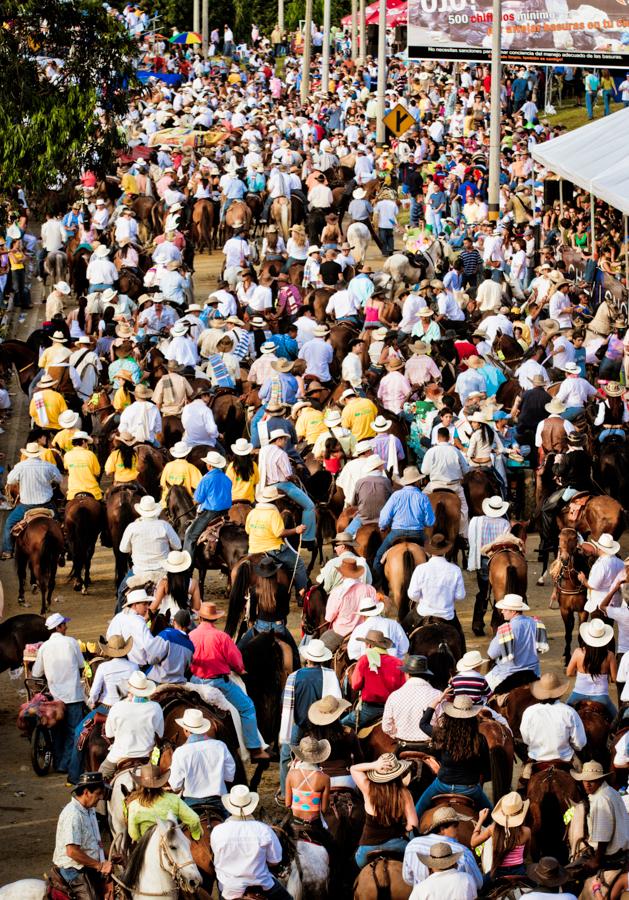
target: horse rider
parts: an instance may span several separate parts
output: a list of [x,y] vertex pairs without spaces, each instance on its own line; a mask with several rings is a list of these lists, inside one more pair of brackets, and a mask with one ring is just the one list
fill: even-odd
[[527,746],[529,762],[533,764],[523,769],[521,776],[523,780],[530,777],[538,768],[546,768],[551,764],[568,770],[574,757],[585,746],[587,739],[582,721],[575,709],[560,700],[569,688],[569,681],[553,672],[549,672],[542,675],[539,680],[530,685],[531,694],[537,702],[525,709],[522,717],[520,729],[522,740]]
[[348,505],[356,510],[346,529],[349,535],[355,538],[361,526],[378,522],[380,514],[393,492],[392,484],[385,471],[385,463],[380,456],[374,453],[367,458],[362,467],[362,476],[354,483],[353,494],[347,498]]
[[79,494],[89,494],[96,500],[101,501],[103,494],[98,479],[101,474],[101,468],[95,453],[87,447],[93,441],[85,431],[76,431],[72,438],[72,449],[66,452],[64,456],[64,465],[68,475],[68,480],[66,497],[69,502]]
[[143,384],[138,384],[134,390],[134,401],[121,412],[119,430],[130,433],[139,443],[147,443],[155,447],[160,447],[163,427],[160,413],[155,404],[150,402],[154,392]]
[[224,614],[214,603],[203,602],[198,611],[199,625],[191,631],[189,636],[195,648],[191,666],[191,682],[197,684],[206,684],[219,690],[236,709],[240,716],[244,743],[252,760],[266,760],[270,758],[262,746],[257,724],[256,710],[252,701],[236,682],[230,679],[230,674],[242,675],[245,670],[242,655],[231,638],[225,632],[218,629],[214,625]]
[[306,527],[303,523],[288,530],[280,513],[275,504],[283,495],[275,484],[258,489],[256,504],[246,517],[245,530],[249,537],[248,554],[263,553],[280,563],[294,580],[297,594],[302,596],[308,584],[308,577],[304,562],[300,555],[284,538],[291,536],[304,534]]
[[198,484],[194,493],[194,499],[197,504],[196,518],[187,528],[184,538],[183,547],[193,559],[198,540],[209,524],[218,517],[228,512],[232,505],[232,483],[224,471],[227,464],[226,460],[221,454],[211,450],[203,460],[207,467],[207,473],[203,476]]
[[194,391],[188,379],[182,373],[184,368],[175,360],[169,360],[167,366],[168,372],[160,378],[154,389],[152,400],[158,409],[162,418],[166,416],[180,416],[187,402],[192,398]]
[[430,533],[435,523],[435,516],[428,498],[418,487],[418,483],[421,479],[421,474],[414,465],[405,468],[400,481],[402,488],[392,494],[379,515],[379,530],[390,529],[377,551],[372,568],[375,585],[380,586],[383,580],[382,558],[387,549],[397,540],[404,539],[423,544],[426,533]]
[[472,625],[473,633],[477,636],[484,635],[484,618],[487,608],[489,585],[489,556],[482,554],[482,549],[510,531],[511,525],[506,515],[510,504],[497,494],[489,498],[485,498],[482,503],[482,515],[473,517],[469,525],[469,540],[468,571],[476,571],[478,589],[473,612]]
[[408,588],[408,598],[417,604],[416,612],[419,617],[438,618],[456,628],[465,644],[464,634],[455,610],[455,603],[465,599],[465,586],[460,568],[455,564],[446,560],[445,556],[452,550],[452,543],[444,535],[434,532],[424,548],[429,555],[429,560],[418,565],[413,572]]
[[351,633],[347,649],[347,654],[350,660],[358,660],[365,652],[364,638],[368,631],[373,630],[381,631],[392,643],[389,653],[401,659],[407,654],[409,647],[409,640],[401,624],[396,620],[382,615],[385,605],[382,600],[375,599],[370,596],[365,596],[360,601],[358,611],[360,620]]
[[572,770],[571,774],[574,779],[581,782],[587,798],[584,804],[586,817],[584,838],[591,852],[577,859],[572,863],[582,865],[588,872],[595,873],[605,870],[626,870],[629,847],[629,817],[623,796],[610,786],[606,779],[608,775],[599,761],[589,761],[584,763],[581,772]]
[[382,718],[386,701],[391,694],[405,683],[406,679],[401,660],[387,653],[393,643],[379,631],[370,629],[365,637],[358,639],[365,642],[366,652],[358,661],[351,676],[351,686],[353,691],[358,692],[359,698],[354,708],[347,713],[341,720],[342,725],[358,730]]
[[112,872],[112,862],[106,859],[95,808],[104,801],[105,785],[102,774],[98,772],[87,772],[82,774],[72,793],[72,798],[60,813],[57,824],[52,876],[51,881],[54,888],[55,882],[73,900],[88,900],[105,895],[105,880]]
[[224,742],[212,736],[214,725],[199,709],[188,708],[176,722],[182,729],[185,739],[184,743],[174,749],[171,761],[169,783],[173,791],[181,794],[184,801],[191,808],[203,807],[210,808],[212,814],[224,819],[226,814],[220,798],[227,792],[226,783],[233,783],[236,771],[236,762]]
[[289,433],[279,429],[275,429],[269,433],[269,443],[261,448],[258,463],[260,475],[260,487],[273,486],[302,509],[302,522],[304,526],[302,546],[311,550],[314,546],[316,535],[316,517],[314,503],[306,493],[294,483],[294,478],[291,460],[286,450],[291,437]]
[[420,655],[409,655],[404,662],[402,669],[407,677],[406,682],[387,697],[383,713],[382,730],[398,743],[400,750],[415,749],[426,750],[431,739],[419,726],[419,722],[424,712],[432,702],[440,697],[442,693],[432,686],[433,674],[428,667],[427,657]]
[[245,785],[234,785],[229,792],[222,797],[223,804],[230,815],[226,821],[214,827],[209,838],[216,875],[222,897],[226,900],[238,900],[253,886],[271,900],[291,900],[292,896],[277,880],[268,868],[278,866],[282,859],[283,851],[277,835],[270,825],[255,820],[253,815],[259,803],[259,794],[250,791]]
[[170,449],[171,460],[165,465],[160,478],[160,484],[162,488],[162,505],[166,505],[169,489],[176,485],[184,488],[188,494],[192,497],[202,478],[202,473],[197,467],[186,459],[192,448],[183,441],[177,441]]
[[105,736],[112,741],[108,753],[99,770],[105,780],[110,781],[116,770],[119,762],[124,759],[136,759],[148,761],[157,742],[164,736],[164,719],[161,705],[150,699],[156,688],[155,682],[148,679],[142,671],[138,670],[130,675],[127,682],[128,696],[112,705],[105,723]]
[[152,634],[147,623],[151,599],[144,589],[136,589],[128,592],[122,610],[114,615],[109,624],[106,635],[108,643],[116,635],[120,637],[126,642],[131,638],[132,642],[127,651],[129,663],[148,671],[152,666],[161,663],[168,655],[168,644],[161,636]]
[[11,531],[24,517],[28,510],[43,507],[54,510],[54,487],[61,484],[62,477],[57,467],[48,462],[43,461],[40,457],[40,445],[36,442],[29,442],[21,452],[27,458],[13,466],[7,477],[7,488],[17,485],[20,498],[5,520],[3,535],[3,547],[1,559],[10,559],[13,554],[13,540]]
[[592,477],[592,457],[584,448],[585,436],[573,431],[567,435],[565,450],[555,455],[553,466],[553,474],[560,487],[549,495],[542,505],[541,514],[541,550],[550,552],[556,545],[558,536],[556,520],[561,510],[578,492],[593,492],[594,488]]
[[468,530],[468,507],[462,485],[463,478],[470,467],[462,452],[450,442],[450,434],[448,429],[440,426],[437,430],[437,443],[428,449],[422,461],[421,468],[421,474],[428,477],[428,483],[423,487],[424,494],[429,494],[436,490],[448,490],[456,493],[460,501],[460,518],[459,533],[463,538],[467,538]]
[[[287,626],[286,618],[278,619],[275,609],[269,614],[265,614],[258,603],[257,608],[256,619],[239,640],[237,646],[242,653],[258,634],[264,632],[273,632],[278,638],[289,646],[292,652],[293,660],[293,671],[298,670],[300,660],[298,648],[292,635]],[[254,567],[254,573],[258,578],[267,579],[273,579],[281,567],[281,563],[266,555]],[[265,618],[265,615],[270,615],[270,618]]]
[[149,495],[144,495],[134,507],[139,517],[127,525],[121,539],[119,547],[120,553],[131,554],[131,567],[118,589],[119,598],[122,597],[129,575],[146,575],[149,579],[154,578],[158,581],[158,576],[163,570],[163,562],[171,549],[177,550],[181,549],[181,540],[170,524],[159,517],[163,507]]
[[212,402],[212,389],[209,381],[207,385],[203,385],[198,389],[191,402],[184,406],[181,416],[181,422],[184,429],[183,440],[188,446],[208,445],[213,448],[220,447],[218,440],[218,429],[210,406]]
[[372,579],[371,572],[364,558],[356,555],[356,540],[347,530],[336,534],[332,540],[332,545],[335,555],[323,565],[316,579],[327,595],[344,580],[339,571],[339,566],[344,559],[353,559],[362,569],[360,580],[370,585]]
[[468,817],[457,812],[453,807],[447,806],[435,809],[429,831],[410,840],[404,852],[402,876],[406,883],[415,887],[425,882],[429,875],[429,869],[420,858],[419,854],[427,855],[435,844],[447,843],[454,854],[459,854],[454,868],[460,872],[464,872],[473,878],[478,890],[482,888],[483,878],[473,851],[465,844],[461,843],[462,834],[459,829],[462,823],[468,821]]
[[82,403],[87,402],[98,387],[101,364],[99,357],[92,348],[92,342],[90,336],[82,335],[76,340],[73,351],[69,359],[69,365],[76,373],[80,383],[76,390],[78,396]]
[[538,679],[540,675],[539,655],[548,651],[549,647],[545,628],[541,620],[523,615],[530,608],[519,594],[507,594],[494,606],[502,612],[505,623],[499,627],[488,648],[488,656],[495,661],[495,667],[487,674],[486,679],[494,694],[506,693],[515,687],[528,684]]
[[308,715],[311,705],[326,696],[333,696],[340,700],[342,696],[341,689],[336,673],[326,665],[332,658],[332,653],[321,640],[314,638],[300,648],[303,665],[297,666],[294,672],[289,675],[282,695],[282,714],[279,735],[280,752],[279,787],[275,797],[279,805],[284,805],[285,784],[291,757],[291,747],[296,746],[304,735],[310,730]]
[[44,373],[42,377],[35,386],[33,395],[29,405],[29,414],[34,425],[46,430],[53,431],[60,431],[59,416],[69,408],[63,395],[56,390],[57,383],[48,373]]

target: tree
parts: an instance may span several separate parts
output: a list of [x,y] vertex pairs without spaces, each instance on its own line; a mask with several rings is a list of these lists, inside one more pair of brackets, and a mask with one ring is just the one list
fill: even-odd
[[83,166],[102,174],[111,170],[114,152],[123,144],[118,128],[120,118],[127,109],[129,88],[134,84],[134,58],[137,54],[137,45],[120,22],[106,11],[100,0],[4,0],[2,11],[4,26],[0,31],[0,153],[1,190],[8,192],[21,185],[32,194],[37,194],[58,182],[59,177],[75,180]]

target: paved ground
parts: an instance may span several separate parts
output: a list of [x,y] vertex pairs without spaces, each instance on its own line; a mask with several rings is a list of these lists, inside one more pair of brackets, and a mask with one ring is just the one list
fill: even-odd
[[[41,876],[50,864],[58,813],[69,797],[63,776],[51,775],[43,779],[36,776],[31,767],[28,743],[15,726],[17,711],[25,696],[21,680],[11,681],[7,672],[0,676],[0,869],[0,885],[20,878]],[[105,629],[113,610],[112,551],[98,547],[92,569],[93,585],[88,596],[76,595],[66,580],[68,571],[60,570],[53,609],[71,617],[70,633],[85,640],[96,639]],[[532,549],[538,545],[534,534],[529,540],[529,598],[533,611],[543,619],[548,627],[551,649],[543,661],[546,668],[560,669],[563,640],[563,628],[559,613],[548,609],[550,589],[534,586],[539,573]],[[14,464],[28,427],[25,397],[19,393],[14,398],[15,407],[11,423],[0,437],[0,448],[9,464]],[[197,298],[204,298],[215,283],[221,257],[216,253],[210,258],[203,256],[199,262],[195,285]],[[468,637],[468,649],[486,649],[487,640],[470,637],[470,624],[476,579],[465,576],[470,599],[459,605],[458,613]],[[0,571],[5,597],[5,617],[17,614],[17,585],[12,562],[4,562]],[[14,337],[25,338],[41,319],[39,293],[35,293],[36,306],[23,324],[13,321]],[[224,578],[210,573],[206,597],[224,606],[226,601]],[[262,782],[261,792],[268,803],[277,781],[277,767],[273,766]],[[299,636],[299,616],[295,610],[291,615],[289,623],[295,637]],[[38,601],[34,597],[32,612],[39,612]],[[19,391],[15,378],[11,389]]]

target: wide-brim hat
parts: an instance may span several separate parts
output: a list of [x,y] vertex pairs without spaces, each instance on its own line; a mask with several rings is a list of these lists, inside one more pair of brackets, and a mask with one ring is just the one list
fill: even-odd
[[602,533],[597,540],[590,538],[589,542],[593,544],[596,548],[608,556],[614,556],[619,552],[620,548],[619,542],[615,540],[611,534],[607,533]]
[[574,779],[580,781],[593,781],[602,779],[611,774],[609,772],[605,772],[601,763],[597,761],[590,761],[583,764],[581,772],[576,772],[575,770],[571,770],[571,774]]
[[441,871],[454,868],[462,855],[463,851],[454,852],[448,842],[440,842],[432,845],[428,854],[422,853],[416,853],[419,860],[429,869]]
[[24,455],[28,457],[38,457],[42,448],[37,442],[28,442],[25,448],[22,448],[20,452]]
[[146,677],[146,675],[140,670],[135,670],[129,677],[127,681],[127,690],[136,696],[143,697],[148,697],[152,695],[156,689],[156,683]]
[[211,729],[212,725],[211,721],[204,717],[201,709],[189,708],[184,711],[183,717],[175,719],[176,723],[190,732],[196,734],[202,734],[206,733]]
[[291,372],[294,366],[294,362],[286,359],[279,359],[271,362],[271,368],[278,372],[283,373],[287,373]]
[[138,384],[134,390],[134,397],[141,400],[149,400],[153,395],[153,390],[149,388],[142,384]]
[[218,609],[215,603],[208,601],[201,602],[201,604],[197,613],[198,617],[206,621],[215,621],[225,616],[224,611]]
[[104,258],[108,256],[110,251],[108,247],[102,244],[101,244],[95,249],[94,254],[99,258]]
[[161,504],[156,501],[151,495],[146,495],[141,498],[140,502],[134,505],[135,510],[142,518],[158,518],[163,508]]
[[403,368],[404,364],[399,357],[394,357],[385,363],[385,367],[389,370],[395,371]]
[[472,718],[478,715],[481,707],[474,704],[472,698],[466,695],[456,695],[452,702],[443,703],[443,712],[451,718],[462,718],[460,719]]
[[69,429],[73,428],[79,424],[80,420],[79,414],[72,410],[66,410],[58,416],[58,423],[65,429]]
[[416,341],[408,345],[414,355],[427,355],[429,348],[425,341]]
[[327,695],[311,704],[308,710],[308,717],[309,721],[316,725],[325,726],[337,721],[351,706],[351,702],[331,695]]
[[126,381],[132,384],[134,383],[134,378],[132,373],[127,369],[122,368],[116,373],[115,378],[121,381]]
[[559,415],[563,414],[566,410],[566,406],[562,402],[556,398],[553,398],[549,403],[544,406],[545,410],[550,414]]
[[606,395],[611,397],[615,397],[622,396],[625,390],[625,388],[617,382],[608,382],[603,389]]
[[539,374],[535,374],[531,379],[531,383],[535,386],[545,386],[547,382],[543,375]]
[[259,800],[259,794],[251,791],[244,785],[234,785],[228,794],[222,795],[221,800],[224,806],[230,814],[239,817],[244,817],[252,814],[258,806]]
[[614,630],[612,626],[604,622],[600,618],[596,618],[589,621],[582,623],[579,628],[579,633],[582,639],[588,646],[595,647],[602,647],[609,643],[614,638]]
[[358,612],[360,616],[371,617],[379,615],[384,611],[385,606],[384,602],[376,600],[369,596],[363,598],[360,602]]
[[503,517],[508,510],[509,506],[509,502],[504,500],[498,495],[491,496],[493,497],[485,498],[482,502],[482,511],[485,516],[493,518],[498,518]]
[[329,428],[337,427],[341,425],[342,419],[340,412],[337,410],[328,410],[324,418],[324,424]]
[[325,325],[316,325],[313,330],[313,335],[318,337],[322,337],[326,336],[329,332],[329,328]]
[[465,362],[468,368],[482,368],[485,364],[485,360],[478,356],[473,354],[465,358]]
[[172,457],[176,459],[185,458],[190,452],[192,448],[183,441],[178,441],[171,447],[169,452]]
[[452,806],[444,806],[434,810],[429,829],[425,833],[433,833],[444,826],[449,824],[458,823],[464,821],[472,821],[473,817],[464,815],[458,812]]
[[320,763],[329,758],[332,749],[330,742],[326,739],[318,740],[311,736],[306,736],[300,741],[298,745],[291,745],[291,751],[297,758],[305,762],[316,764]]
[[548,336],[552,336],[558,334],[560,331],[560,327],[559,323],[555,320],[551,319],[547,319],[540,322],[540,327],[544,334]]
[[456,668],[458,672],[472,671],[476,669],[486,662],[488,662],[488,659],[483,657],[478,650],[467,651],[456,664]]
[[415,484],[421,480],[422,476],[416,466],[407,466],[404,470],[400,480],[400,485],[407,486]]
[[388,650],[393,646],[393,642],[384,635],[382,631],[373,629],[375,630],[369,630],[364,637],[357,637],[356,640],[362,643],[369,643],[383,650]]
[[258,490],[256,496],[257,503],[272,503],[282,498],[283,494],[275,485],[268,485]]
[[364,576],[365,572],[365,566],[360,564],[355,556],[345,559],[343,559],[338,567],[338,571],[343,578],[354,579],[358,579]]
[[391,427],[392,423],[391,420],[388,420],[381,415],[378,415],[375,420],[371,424],[371,428],[374,432],[378,433],[382,433],[388,431]]
[[492,812],[492,818],[500,825],[506,828],[514,828],[522,825],[526,817],[530,804],[530,799],[523,800],[521,796],[516,792],[510,792],[499,799]]
[[353,199],[357,199],[358,200],[363,199],[366,197],[366,193],[364,189],[360,188],[358,188],[353,191],[352,195]]
[[373,762],[373,768],[366,771],[367,778],[374,783],[386,783],[392,781],[406,773],[411,765],[410,761],[398,759],[393,753],[385,753]]
[[569,881],[571,877],[565,868],[553,857],[543,857],[536,863],[531,863],[527,865],[527,876],[534,882],[539,885],[552,888],[561,886]]
[[168,555],[163,564],[165,571],[172,573],[187,572],[190,567],[192,560],[190,553],[185,550],[172,550]]
[[299,648],[300,655],[306,660],[317,663],[322,663],[331,660],[333,655],[330,649],[318,638],[313,638],[306,644]]
[[253,446],[247,439],[243,438],[238,438],[235,443],[231,445],[231,449],[234,454],[240,456],[246,456],[251,454],[253,450]]
[[529,610],[530,608],[524,601],[521,595],[512,593],[508,593],[500,600],[495,603],[495,607],[501,610],[520,612]]
[[568,362],[563,368],[564,373],[571,375],[580,375],[581,371],[579,366],[573,362]]
[[568,679],[563,678],[554,672],[546,672],[539,679],[531,684],[530,689],[531,693],[535,698],[540,700],[551,699],[556,699],[562,696],[568,690],[569,684]]
[[333,545],[337,544],[352,545],[356,544],[356,538],[350,533],[346,531],[337,533],[333,538],[332,543]]
[[67,339],[62,331],[57,331],[52,334],[51,341],[57,343],[67,343]]
[[412,676],[422,676],[426,675],[431,676],[435,674],[429,669],[427,657],[419,654],[407,656],[404,663],[401,667],[403,671]]
[[219,469],[224,469],[227,464],[226,460],[221,454],[216,451],[209,451],[207,455],[203,458],[203,462],[208,466]]
[[131,778],[136,786],[146,788],[161,788],[167,784],[170,774],[169,768],[163,774],[158,766],[148,763],[131,771]]
[[126,641],[121,635],[113,634],[108,639],[101,635],[97,645],[99,655],[104,657],[115,658],[121,658],[127,656],[133,645],[133,638],[131,635]]
[[434,532],[429,541],[424,546],[425,551],[432,556],[444,556],[449,553],[453,546],[453,542],[448,540],[445,535]]

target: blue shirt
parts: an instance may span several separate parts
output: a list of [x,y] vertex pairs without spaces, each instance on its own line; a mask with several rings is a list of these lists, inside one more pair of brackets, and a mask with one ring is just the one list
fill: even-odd
[[[514,660],[500,661],[500,640],[498,636],[493,638],[488,649],[488,657],[497,660],[494,672],[500,672],[501,680],[513,673],[525,670],[532,670],[539,676],[541,672],[536,643],[537,626],[534,618],[520,614],[513,617],[510,622],[514,640]],[[498,680],[494,677],[494,683],[499,684]]]
[[431,527],[435,522],[435,516],[428,497],[418,488],[411,485],[393,493],[381,511],[379,519],[379,528],[382,530],[389,527],[393,530],[405,529],[410,530],[423,530],[426,526]]
[[288,404],[291,406],[296,402],[299,385],[295,376],[288,373],[274,373],[273,377],[265,380],[258,393],[261,401],[266,404],[271,398],[274,382],[279,381],[281,396],[281,402]]
[[275,344],[276,349],[274,354],[279,358],[283,358],[291,361],[297,359],[299,349],[296,339],[292,338],[288,335],[284,334],[276,334],[271,337],[271,342]]
[[506,381],[506,377],[502,371],[496,367],[489,364],[487,364],[478,370],[478,372],[483,375],[486,383],[486,393],[488,397],[495,396],[501,384]]
[[194,494],[194,498],[199,505],[199,510],[214,511],[223,511],[232,507],[232,482],[221,469],[213,469],[203,476]]

